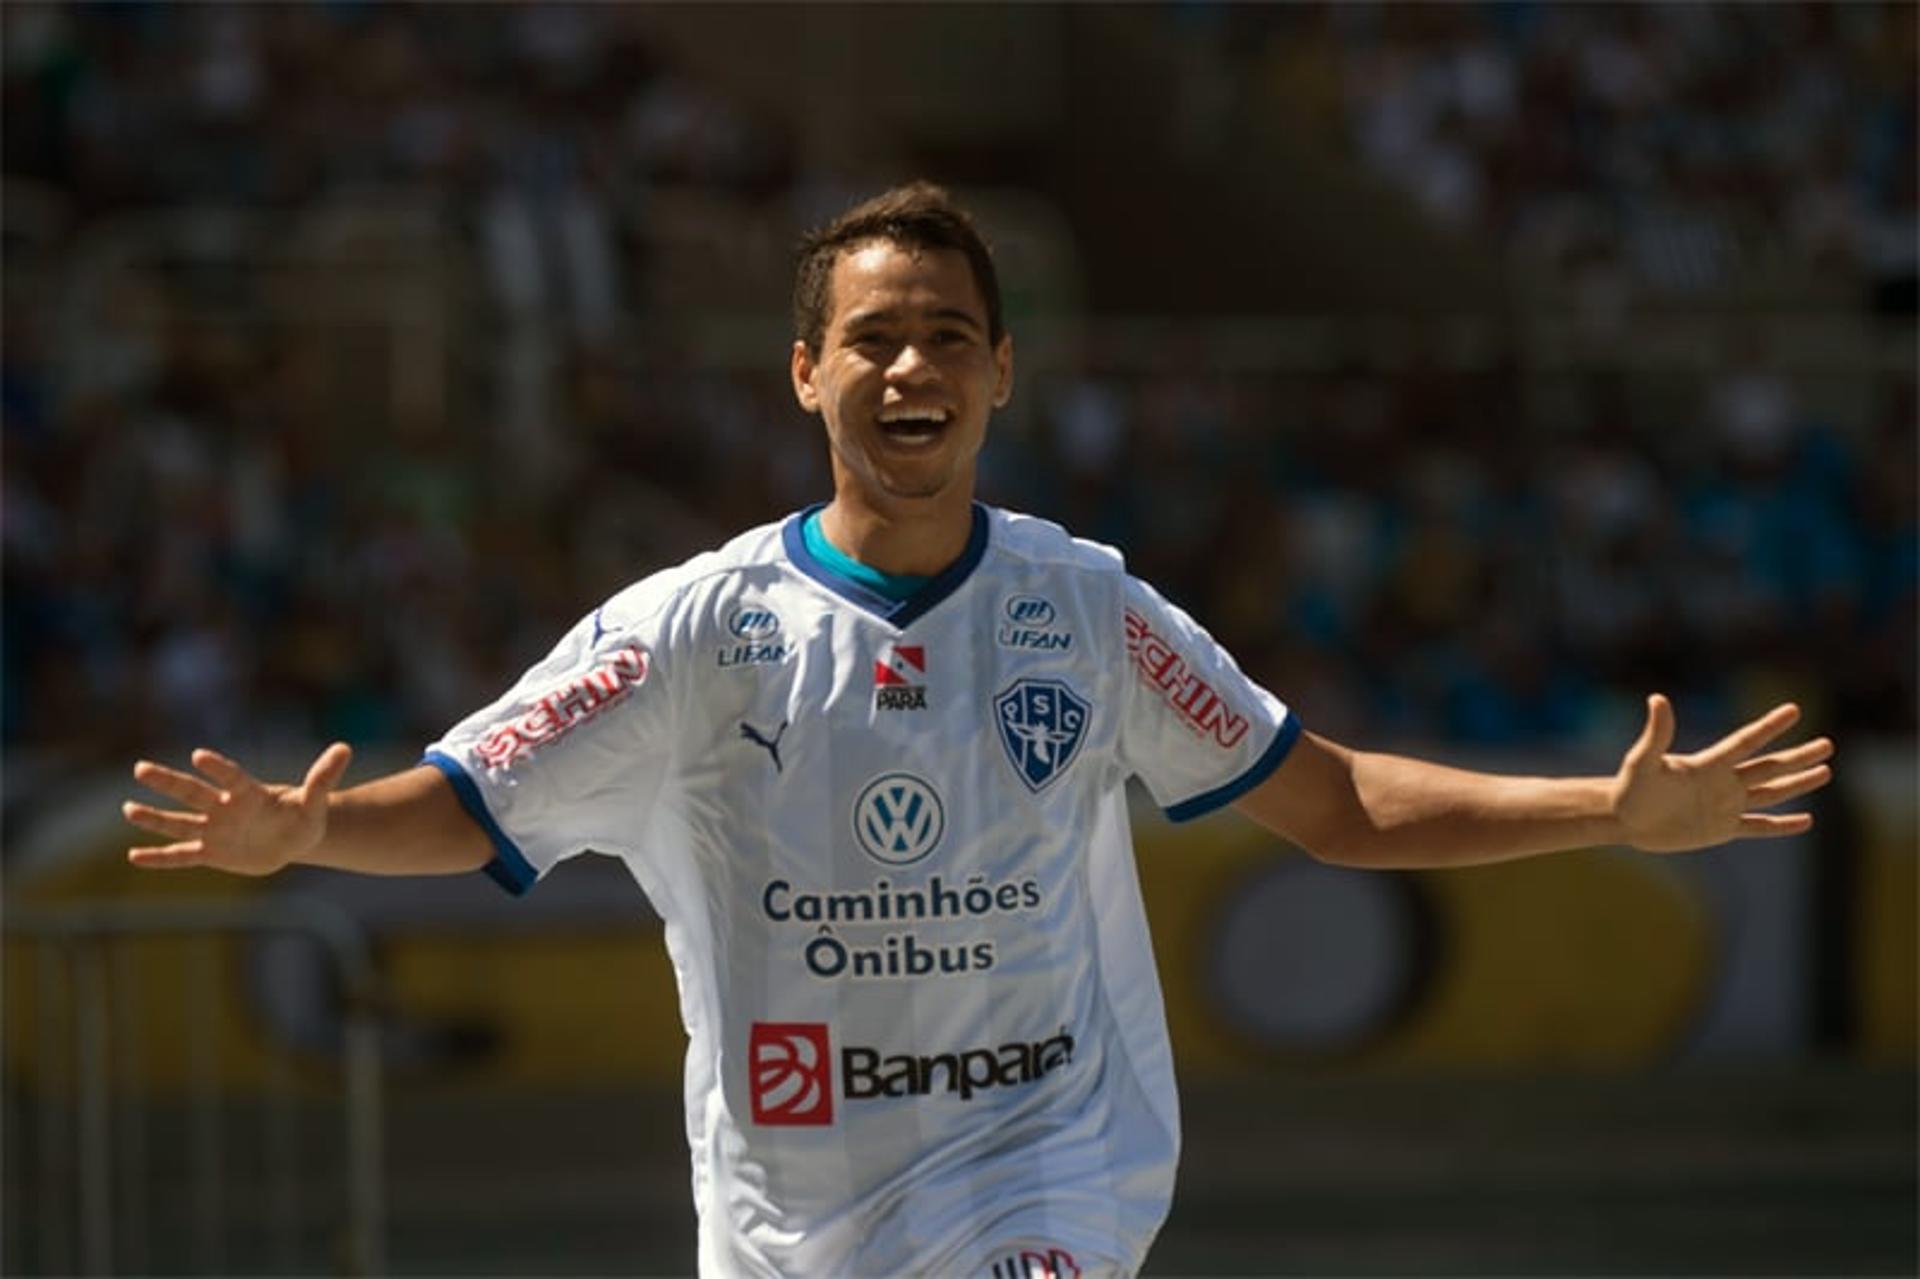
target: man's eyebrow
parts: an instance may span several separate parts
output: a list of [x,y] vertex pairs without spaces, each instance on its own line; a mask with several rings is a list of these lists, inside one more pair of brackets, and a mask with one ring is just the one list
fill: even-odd
[[[865,325],[895,323],[904,317],[900,308],[884,307],[862,311],[856,311],[845,318],[843,328],[851,330]],[[977,330],[984,330],[984,323],[970,312],[958,307],[940,307],[927,312],[928,317],[940,321],[964,323]]]

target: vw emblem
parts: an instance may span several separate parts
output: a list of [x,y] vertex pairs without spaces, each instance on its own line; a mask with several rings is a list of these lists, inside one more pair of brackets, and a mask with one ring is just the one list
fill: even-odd
[[933,851],[944,833],[944,808],[938,795],[928,783],[910,774],[895,772],[878,776],[863,789],[853,807],[853,830],[862,848],[872,857],[886,865],[903,866],[919,862]]
[[765,637],[778,631],[780,627],[779,617],[771,610],[759,605],[738,605],[729,613],[726,623],[728,631],[738,639],[749,640]]

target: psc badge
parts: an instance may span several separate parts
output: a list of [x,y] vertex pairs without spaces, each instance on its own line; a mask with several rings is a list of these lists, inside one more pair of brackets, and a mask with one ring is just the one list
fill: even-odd
[[1001,740],[1020,779],[1036,794],[1068,768],[1083,741],[1091,707],[1060,680],[1022,678],[996,697],[994,703]]

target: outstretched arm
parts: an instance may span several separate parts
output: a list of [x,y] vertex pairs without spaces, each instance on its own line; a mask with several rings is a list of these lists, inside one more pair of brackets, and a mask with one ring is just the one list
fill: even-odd
[[319,754],[298,786],[261,782],[229,758],[206,748],[192,752],[197,775],[143,760],[132,770],[136,780],[186,807],[167,810],[128,800],[122,810],[129,822],[175,842],[129,848],[127,857],[134,866],[150,869],[207,867],[245,875],[268,875],[296,862],[372,874],[452,874],[478,869],[489,861],[493,852],[487,836],[465,812],[442,773],[424,765],[342,791],[337,788],[351,760],[351,749],[337,742]]
[[1698,753],[1671,754],[1675,717],[1667,697],[1649,697],[1647,725],[1612,777],[1528,778],[1469,772],[1393,755],[1355,751],[1311,734],[1303,734],[1282,766],[1235,807],[1328,863],[1374,868],[1437,868],[1481,864],[1594,845],[1623,844],[1654,853],[1700,849],[1737,838],[1797,835],[1813,826],[1807,813],[1771,814],[1754,811],[1807,795],[1830,782],[1833,743],[1824,737],[1766,755],[1758,753],[1800,718],[1797,706],[1783,704]]

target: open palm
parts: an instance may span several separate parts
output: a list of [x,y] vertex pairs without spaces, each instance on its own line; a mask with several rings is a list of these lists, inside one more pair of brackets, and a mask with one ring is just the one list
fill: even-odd
[[1773,814],[1755,811],[1804,796],[1828,784],[1832,774],[1824,762],[1833,755],[1833,742],[1824,737],[1766,755],[1757,753],[1800,719],[1799,707],[1784,703],[1699,752],[1670,754],[1675,728],[1673,707],[1664,695],[1649,696],[1647,726],[1626,755],[1614,780],[1613,803],[1629,844],[1648,852],[1676,852],[1707,847],[1738,838],[1787,836],[1809,831],[1814,821],[1809,813]]
[[230,758],[208,749],[195,750],[191,757],[199,776],[142,759],[132,772],[138,782],[187,806],[185,810],[168,810],[131,800],[123,804],[123,815],[135,826],[173,839],[172,844],[130,847],[127,858],[134,866],[150,869],[207,867],[245,875],[270,875],[317,846],[326,833],[328,798],[351,762],[351,748],[336,742],[316,758],[300,785],[261,782]]

